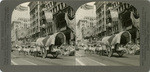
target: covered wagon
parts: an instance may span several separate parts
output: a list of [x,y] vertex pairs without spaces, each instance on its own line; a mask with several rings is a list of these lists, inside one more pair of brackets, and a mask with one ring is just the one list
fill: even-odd
[[59,32],[57,33],[55,33],[46,37],[42,37],[37,39],[36,42],[37,49],[38,48],[40,48],[40,53],[43,58],[44,58],[48,55],[46,54],[52,54],[54,58],[55,57],[56,58],[60,53],[60,51],[58,47],[65,43],[66,42],[66,38],[64,34],[65,33]]
[[124,56],[123,55],[125,52],[125,48],[123,48],[126,44],[131,42],[131,34],[127,31],[123,31],[119,33],[114,35],[105,37],[102,39],[103,44],[102,48],[103,46],[103,49],[108,56],[109,57],[110,57],[114,54],[112,53],[116,53],[120,56]]

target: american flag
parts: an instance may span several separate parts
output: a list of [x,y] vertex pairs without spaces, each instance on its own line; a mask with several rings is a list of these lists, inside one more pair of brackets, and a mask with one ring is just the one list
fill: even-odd
[[22,11],[27,11],[28,9],[29,8],[24,6],[18,5],[15,9],[15,10]]
[[94,9],[94,6],[92,5],[85,4],[81,6],[81,9],[90,10],[90,9]]

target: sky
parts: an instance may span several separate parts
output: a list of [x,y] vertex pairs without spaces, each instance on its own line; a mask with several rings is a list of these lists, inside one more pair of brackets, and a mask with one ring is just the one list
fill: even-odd
[[19,18],[30,18],[30,16],[29,11],[30,13],[29,8],[28,6],[29,2],[25,2],[27,3],[22,3],[21,6],[23,6],[28,7],[28,11],[22,11],[14,10],[12,14],[12,21],[14,21],[18,19]]
[[29,6],[27,5],[31,2],[24,2],[26,3],[22,3],[21,5],[27,7]]
[[85,16],[96,17],[96,8],[94,4],[96,2],[91,2],[86,4],[94,6],[94,9],[86,10],[79,8],[76,12],[76,23],[79,23],[77,22],[85,17]]
[[[76,13],[76,22],[77,22],[81,19],[82,19],[86,16],[96,17],[96,9],[95,5],[93,4],[96,2],[90,2],[86,4],[91,5],[93,5],[94,7],[94,9],[86,10],[79,8]],[[29,11],[20,11],[14,10],[12,14],[12,21],[14,21],[18,19],[19,17],[24,18],[30,18],[29,9],[27,10]],[[27,3],[22,3],[21,6],[24,6],[30,8],[28,6],[29,2],[25,2]]]

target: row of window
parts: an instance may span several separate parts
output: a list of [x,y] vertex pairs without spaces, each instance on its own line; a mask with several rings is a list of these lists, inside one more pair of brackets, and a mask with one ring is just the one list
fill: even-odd
[[122,11],[121,12],[125,10],[126,9],[128,9],[131,5],[127,3],[114,3],[112,7],[114,8],[118,7],[117,10],[118,12]]
[[44,6],[48,9],[52,8],[52,5],[54,7],[51,11],[50,9],[50,12],[55,13],[56,13],[60,10],[61,10],[67,6],[65,3],[61,3],[56,6],[53,5],[55,4],[51,3],[49,3]]

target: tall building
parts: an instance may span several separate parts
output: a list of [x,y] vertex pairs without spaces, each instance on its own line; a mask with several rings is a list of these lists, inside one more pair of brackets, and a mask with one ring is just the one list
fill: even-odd
[[93,36],[94,38],[94,34],[95,28],[94,28],[96,25],[96,18],[95,17],[91,17],[87,16],[85,17],[81,20],[79,20],[77,24],[77,28],[76,31],[77,29],[76,33],[77,39],[76,37],[76,41],[79,45],[80,42],[84,43],[85,40],[90,40]]
[[34,2],[30,2],[28,6],[29,6],[30,10],[30,27],[29,31],[30,29],[29,33],[29,37],[31,41],[35,41],[35,39],[37,39],[39,37],[40,33],[40,11],[39,13],[40,9],[39,11],[40,7],[40,2],[38,1],[32,1]]
[[[35,2],[30,2],[28,6],[30,7],[30,25],[31,23],[30,34],[29,32],[31,39],[32,37],[32,41],[34,41],[38,38],[40,37],[44,37],[48,35],[50,35],[56,32],[64,32],[64,34],[65,34],[67,38],[67,42],[69,43],[71,39],[74,39],[70,36],[73,36],[71,35],[73,31],[69,28],[65,19],[65,13],[68,13],[68,17],[71,19],[69,20],[73,19],[74,14],[73,9],[69,6],[68,6],[64,3],[59,2],[47,1],[33,1]],[[48,16],[45,16],[46,12],[52,13],[52,20],[49,21],[49,19],[48,21],[46,17]]]
[[23,28],[29,28],[30,26],[30,19],[28,18],[18,18],[17,21],[21,22],[21,25],[19,25]]
[[73,15],[74,17],[74,12],[72,8],[71,7],[66,5],[65,3],[59,2],[46,1],[45,0],[43,4],[45,5],[44,9],[45,7],[45,10],[50,12],[51,14],[52,12],[52,21],[48,22],[47,20],[47,26],[45,23],[46,29],[46,33],[50,33],[51,31],[51,34],[57,32],[62,32],[66,35],[67,39],[68,40],[66,40],[69,45],[69,43],[71,42],[69,41],[74,39],[73,30],[72,31],[70,27],[69,29],[69,27],[66,20],[65,21],[65,17],[66,15],[64,14],[68,13],[68,15],[67,15],[70,20],[74,18]]
[[[118,33],[121,31],[126,30],[126,29],[128,26],[123,25],[120,18],[122,16],[120,15],[123,11],[128,10],[128,8],[132,5],[126,4],[128,3],[114,2],[109,2],[111,3],[107,3],[106,8],[107,11],[106,12],[107,17],[106,15],[107,19],[107,24],[106,22],[107,26],[107,31],[106,31],[108,36],[109,35],[110,35]],[[113,17],[114,12],[116,12],[118,17],[114,18]],[[128,18],[127,19],[131,18],[130,17],[130,15],[130,13],[128,17],[130,18]],[[131,22],[130,24],[132,24]]]
[[105,36],[106,34],[106,4],[108,3],[100,1],[95,3],[96,7],[96,17],[97,15],[96,20],[96,24],[95,35],[97,38],[101,38]]
[[30,26],[30,20],[27,18],[18,18],[17,21],[18,21],[22,24],[19,25],[18,32],[18,39],[24,41],[25,43],[27,36],[28,38],[28,31],[30,30],[28,30]]
[[77,32],[76,30],[77,34],[76,32],[77,36],[77,40],[82,40],[84,38],[85,30],[87,26],[87,21],[85,20],[79,20],[77,24]]
[[92,27],[94,27],[96,24],[96,17],[92,17],[86,16],[85,18],[84,16],[84,20],[85,20],[88,22],[87,26]]
[[19,27],[21,24],[21,22],[17,21],[13,21],[11,25],[11,39],[12,45],[13,45],[17,44],[18,38],[18,28],[21,28]]
[[136,39],[139,38],[137,31],[137,28],[133,25],[132,20],[130,17],[132,16],[130,16],[131,14],[131,10],[137,11],[136,8],[135,8],[131,5],[127,3],[117,2],[97,2],[95,3],[96,7],[97,21],[97,28],[96,33],[95,35],[100,39],[104,37],[104,36],[108,36],[119,33],[121,31],[129,31],[131,34],[133,42],[135,43]]
[[29,27],[30,23],[29,25],[29,19],[27,18],[18,18],[17,20],[12,22],[11,27],[11,42],[14,44],[18,44],[19,41],[22,41],[24,44],[26,41],[26,40],[28,33],[28,29],[30,26]]

